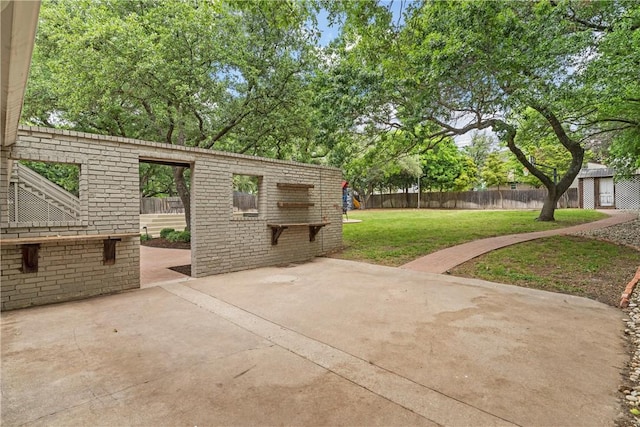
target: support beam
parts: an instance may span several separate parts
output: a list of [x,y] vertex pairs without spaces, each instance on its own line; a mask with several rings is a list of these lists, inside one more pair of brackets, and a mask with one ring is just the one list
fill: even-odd
[[1,24],[1,35],[0,100],[0,133],[3,145],[8,146],[14,144],[16,139],[18,124],[20,118],[33,50],[40,6],[40,1],[18,0],[2,0],[0,4]]

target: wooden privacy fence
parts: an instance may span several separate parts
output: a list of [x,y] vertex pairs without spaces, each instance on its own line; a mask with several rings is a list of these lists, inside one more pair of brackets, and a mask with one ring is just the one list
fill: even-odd
[[[465,209],[541,209],[547,194],[547,189],[535,189],[533,190],[497,190],[454,192],[434,192],[422,193],[420,197],[420,208]],[[417,193],[397,193],[393,194],[372,194],[366,204],[366,208],[416,208],[418,200]],[[558,201],[558,208],[579,208],[577,189],[571,187]]]
[[236,210],[242,212],[257,210],[257,195],[251,194],[234,191],[233,196],[233,201],[234,211]]
[[[140,214],[153,214],[184,213],[184,207],[180,198],[178,197],[156,198],[155,197],[147,198],[144,197],[140,199]],[[256,195],[238,192],[233,192],[233,207],[240,211],[248,211],[257,209],[257,199]]]
[[184,207],[180,198],[176,197],[159,198],[153,197],[148,198],[144,197],[140,199],[140,214],[152,214],[175,213],[184,213]]

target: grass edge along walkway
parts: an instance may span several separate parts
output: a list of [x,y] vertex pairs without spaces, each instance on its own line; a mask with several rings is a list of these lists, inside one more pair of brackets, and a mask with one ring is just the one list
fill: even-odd
[[577,232],[603,228],[637,219],[636,213],[613,211],[600,211],[610,216],[603,219],[596,221],[558,229],[500,236],[477,240],[444,249],[419,258],[403,265],[398,268],[416,271],[442,274],[454,267],[490,251],[515,244],[550,236],[564,234],[569,234]]

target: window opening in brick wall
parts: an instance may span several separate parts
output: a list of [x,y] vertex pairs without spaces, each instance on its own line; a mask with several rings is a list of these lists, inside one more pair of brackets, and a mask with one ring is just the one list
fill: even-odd
[[179,194],[178,184],[176,182],[176,169],[180,170],[184,178],[183,182],[184,186],[183,190],[189,195],[191,186],[191,171],[190,164],[157,161],[141,160],[139,166],[140,213],[145,215],[150,214],[184,214],[186,209]]
[[262,180],[262,176],[233,174],[233,212],[234,216],[251,217],[259,217],[259,198],[260,188]]
[[32,223],[71,222],[81,220],[80,187],[80,179],[81,169],[79,164],[33,161],[18,161],[13,163],[8,193],[8,217],[10,223],[20,223],[27,222]]

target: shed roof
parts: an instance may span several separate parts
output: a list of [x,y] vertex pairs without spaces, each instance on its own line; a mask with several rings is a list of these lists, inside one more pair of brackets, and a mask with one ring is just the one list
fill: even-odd
[[612,168],[584,168],[579,171],[578,178],[586,178],[607,177],[613,177],[616,171]]

